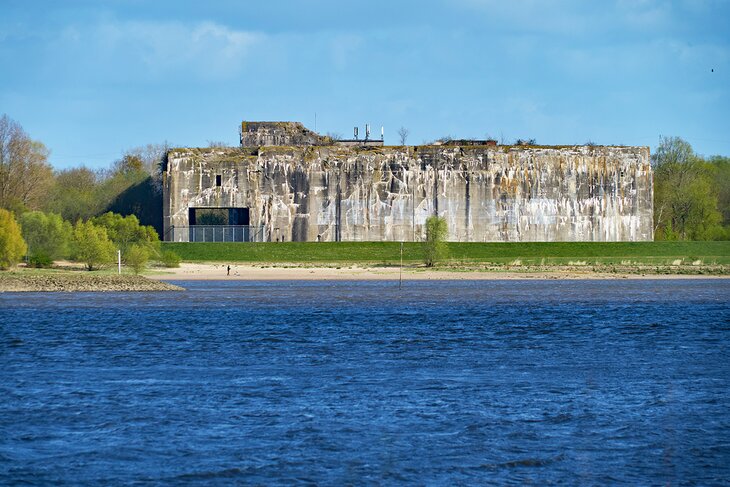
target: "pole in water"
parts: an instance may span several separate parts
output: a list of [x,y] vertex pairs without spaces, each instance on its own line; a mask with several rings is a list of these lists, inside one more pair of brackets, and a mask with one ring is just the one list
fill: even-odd
[[399,285],[399,289],[402,289],[402,277],[403,257],[403,242],[400,242],[400,270]]
[[121,250],[118,250],[118,274],[121,274]]

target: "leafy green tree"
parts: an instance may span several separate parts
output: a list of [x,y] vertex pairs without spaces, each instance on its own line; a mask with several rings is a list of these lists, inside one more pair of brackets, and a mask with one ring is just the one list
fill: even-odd
[[694,153],[689,143],[678,137],[663,138],[652,159],[654,167],[654,217],[656,229],[655,234],[657,239],[701,240],[710,238],[720,224],[721,216],[717,209],[718,203],[717,193],[713,186],[710,172],[703,160]]
[[68,169],[56,173],[54,184],[50,192],[48,200],[45,206],[46,211],[58,213],[66,220],[74,222],[80,219],[86,220],[99,214],[102,209],[101,205],[99,176],[96,172],[83,166],[76,168]]
[[118,196],[134,185],[139,184],[149,176],[142,166],[142,162],[138,157],[127,155],[120,161],[113,163],[112,169],[101,172],[98,188],[98,197],[99,205],[102,211],[108,208]]
[[0,269],[6,269],[18,263],[26,252],[27,248],[26,244],[22,237],[21,229],[10,211],[0,208]]
[[74,260],[85,263],[89,271],[109,265],[114,262],[115,252],[115,246],[109,238],[106,229],[102,226],[97,225],[90,221],[84,222],[80,220],[74,225],[72,240],[72,256]]
[[51,265],[55,260],[64,258],[68,256],[72,230],[71,224],[63,220],[60,215],[51,213],[47,214],[40,211],[25,212],[20,219],[23,236],[28,245],[29,264],[39,267],[46,267]]
[[714,189],[718,196],[718,209],[721,213],[723,219],[722,224],[725,226],[730,226],[730,157],[714,156],[708,159],[708,165],[713,182]]
[[114,171],[120,173],[131,173],[140,172],[144,171],[144,163],[140,155],[131,153],[127,153],[119,160],[114,163]]
[[[55,180],[45,200],[43,207],[46,211],[60,213],[63,218],[70,221],[93,218],[119,204],[119,198],[131,189],[142,185],[153,190],[157,196],[145,194],[137,204],[149,204],[149,199],[159,198],[161,206],[161,171],[168,147],[162,144],[150,145],[134,148],[124,154],[122,158],[112,163],[109,169],[93,171],[83,166],[59,171],[55,175]],[[145,214],[150,210],[138,206],[131,210],[139,214]]]
[[[167,143],[162,144],[148,144],[144,146],[136,147],[129,150],[125,153],[121,160],[115,162],[113,170],[116,172],[144,172],[148,175],[157,178],[161,173],[161,165],[164,161],[169,147]],[[215,146],[225,147],[225,144]]]
[[125,256],[125,261],[128,266],[131,267],[135,274],[140,274],[145,268],[150,256],[149,249],[144,246],[136,244],[131,244],[128,249]]
[[445,240],[448,234],[447,222],[444,218],[436,216],[432,216],[426,219],[426,239],[424,242],[424,260],[427,267],[432,267],[441,259],[446,255],[446,245]]
[[130,215],[125,217],[111,212],[106,213],[93,219],[94,223],[105,228],[109,237],[120,250],[124,256],[132,245],[137,245],[143,247],[147,250],[149,255],[157,255],[160,245],[159,238],[153,227],[140,225],[136,216]]

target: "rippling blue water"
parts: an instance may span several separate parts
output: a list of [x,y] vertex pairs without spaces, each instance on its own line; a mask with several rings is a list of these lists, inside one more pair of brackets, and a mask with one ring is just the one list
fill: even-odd
[[340,484],[541,484],[559,482],[570,484],[723,484],[730,478],[730,281],[675,281],[570,281],[408,282],[401,292],[393,282],[186,282],[187,292],[150,294],[0,294],[0,483],[61,484]]

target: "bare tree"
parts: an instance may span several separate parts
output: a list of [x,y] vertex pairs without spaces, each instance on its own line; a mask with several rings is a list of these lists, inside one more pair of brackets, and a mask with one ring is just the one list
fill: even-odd
[[537,144],[535,139],[533,138],[529,139],[525,139],[520,138],[516,139],[513,145],[520,146],[532,146]]
[[400,140],[400,145],[406,145],[406,142],[410,132],[409,129],[406,128],[402,126],[398,131],[398,133]]
[[207,143],[209,148],[225,148],[230,147],[228,146],[230,145],[225,142],[221,141],[208,140]]
[[329,138],[331,142],[335,142],[339,141],[343,139],[343,137],[341,133],[333,132],[327,132],[326,137],[328,137]]
[[[169,144],[166,142],[162,144],[149,144],[127,150],[124,154],[121,160],[113,164],[112,171],[118,170],[119,163],[139,161],[139,165],[135,168],[149,173],[156,185],[160,182],[162,172],[167,153],[170,148]],[[210,147],[225,147],[224,142],[214,142],[208,141]],[[212,145],[214,144],[222,144],[220,145]]]
[[29,137],[18,123],[10,119],[6,114],[0,117],[0,207],[16,210],[33,209],[39,209],[53,181],[53,174],[50,166],[47,162],[48,150],[41,142],[34,141]]

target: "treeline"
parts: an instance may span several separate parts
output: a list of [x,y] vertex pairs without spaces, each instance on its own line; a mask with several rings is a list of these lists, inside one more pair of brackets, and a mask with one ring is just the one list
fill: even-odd
[[48,162],[48,151],[42,142],[32,140],[18,123],[4,115],[0,119],[0,208],[8,209],[17,215],[30,211],[36,210],[58,214],[65,220],[75,222],[80,219],[86,220],[109,211],[125,214],[135,214],[143,224],[151,225],[161,232],[162,195],[160,180],[161,168],[168,146],[160,144],[131,149],[107,168],[95,170],[82,166],[54,171]]
[[654,173],[654,212],[655,240],[730,240],[730,158],[721,156],[703,157],[695,153],[689,143],[678,137],[668,137],[663,139],[652,157]]
[[180,259],[176,254],[168,251],[161,251],[158,233],[150,226],[141,225],[135,215],[124,216],[109,212],[97,217],[86,220],[78,219],[74,225],[57,214],[38,211],[23,212],[17,220],[12,212],[0,208],[0,269],[6,269],[16,264],[24,257],[30,267],[50,267],[56,260],[70,260],[83,263],[89,271],[109,266],[117,261],[118,256],[122,256],[122,261],[136,273],[142,272],[150,259],[158,260],[164,265],[170,267],[178,266]]
[[150,145],[128,151],[107,169],[93,170],[83,166],[54,171],[48,162],[48,151],[42,143],[31,139],[18,123],[3,115],[0,119],[0,268],[8,268],[23,258],[33,267],[48,267],[56,260],[65,259],[83,262],[89,270],[105,267],[116,261],[117,250],[121,250],[123,261],[138,273],[151,258],[169,265],[176,265],[180,261],[173,253],[161,253],[159,233],[154,227],[161,229],[162,200],[160,181],[160,168],[167,150],[165,145]]
[[[10,211],[14,219],[22,222],[24,213],[39,211],[56,216],[71,225],[92,220],[110,211],[123,216],[135,215],[140,225],[154,227],[159,238],[162,231],[162,207],[161,170],[168,148],[164,143],[131,149],[105,169],[95,170],[82,166],[54,171],[48,162],[48,151],[42,142],[33,140],[18,123],[4,115],[0,119],[0,207]],[[705,158],[695,153],[689,143],[678,137],[663,138],[652,158],[654,173],[654,219],[656,240],[730,240],[730,158],[719,156]]]

